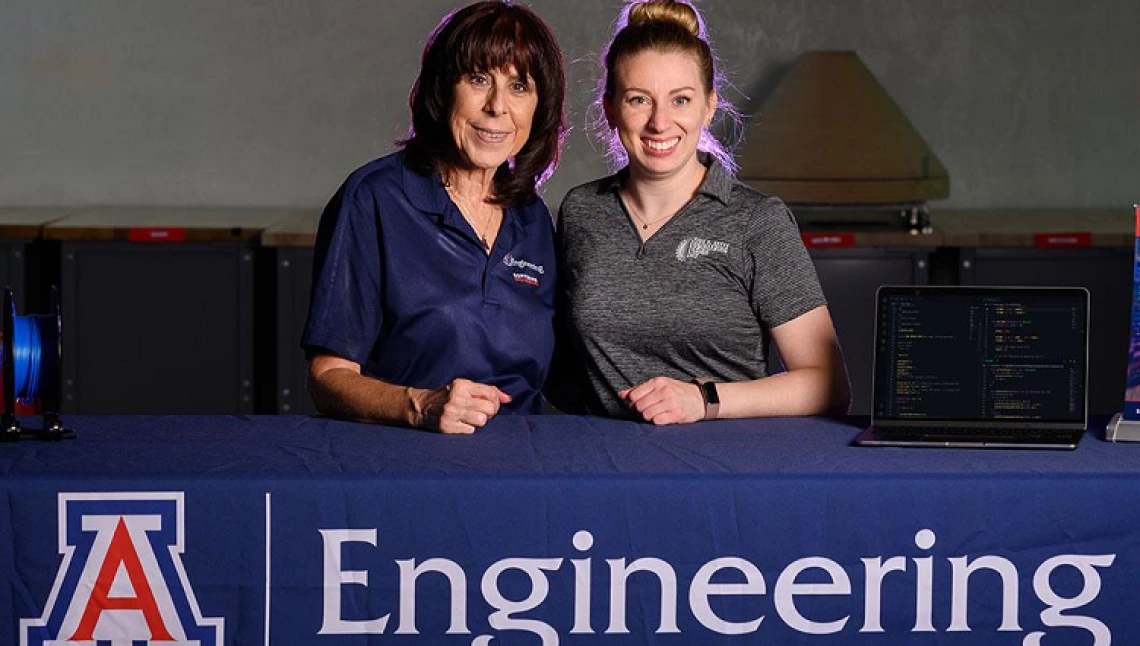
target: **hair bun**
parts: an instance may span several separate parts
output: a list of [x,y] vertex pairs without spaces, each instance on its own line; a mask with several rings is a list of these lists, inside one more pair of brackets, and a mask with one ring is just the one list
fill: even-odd
[[650,1],[636,3],[630,9],[628,17],[628,25],[632,27],[645,25],[654,22],[672,23],[682,27],[695,37],[700,37],[700,23],[695,9],[686,3],[673,0],[648,0]]

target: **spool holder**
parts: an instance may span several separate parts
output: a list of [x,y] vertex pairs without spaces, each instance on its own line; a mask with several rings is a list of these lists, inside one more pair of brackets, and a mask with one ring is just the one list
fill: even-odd
[[64,426],[59,411],[62,398],[62,320],[58,290],[54,285],[50,294],[50,314],[37,320],[47,323],[40,336],[40,356],[44,363],[44,379],[39,380],[43,387],[43,392],[32,394],[40,400],[42,411],[42,429],[23,428],[16,414],[17,394],[15,348],[16,309],[12,289],[5,287],[3,303],[3,351],[2,356],[4,411],[0,417],[0,441],[15,441],[25,437],[49,441],[73,438],[75,433]]

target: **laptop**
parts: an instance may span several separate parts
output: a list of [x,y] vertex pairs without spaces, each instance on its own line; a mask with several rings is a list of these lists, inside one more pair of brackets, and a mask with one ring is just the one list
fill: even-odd
[[1085,288],[925,286],[882,286],[877,292],[871,425],[854,440],[857,445],[878,446],[1075,449],[1087,426],[1089,295]]

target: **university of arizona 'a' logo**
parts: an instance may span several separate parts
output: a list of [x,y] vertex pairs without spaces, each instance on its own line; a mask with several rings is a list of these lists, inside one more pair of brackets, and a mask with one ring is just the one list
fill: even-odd
[[131,492],[123,493],[60,493],[59,498],[59,551],[64,557],[41,618],[21,620],[21,646],[159,646],[220,646],[223,642],[223,619],[202,617],[179,555],[183,552],[183,494],[179,492]]

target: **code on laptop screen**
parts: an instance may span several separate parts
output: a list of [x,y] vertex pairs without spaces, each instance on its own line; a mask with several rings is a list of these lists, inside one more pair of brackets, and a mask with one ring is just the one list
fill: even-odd
[[880,294],[875,351],[875,413],[877,418],[924,420],[1014,420],[1083,421],[1085,413],[1088,315],[1086,291],[1075,289],[900,288]]

